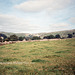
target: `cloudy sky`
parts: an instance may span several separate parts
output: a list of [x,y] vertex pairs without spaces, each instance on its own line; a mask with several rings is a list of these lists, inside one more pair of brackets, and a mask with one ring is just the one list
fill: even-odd
[[61,31],[64,30],[75,29],[75,0],[0,0],[0,31],[10,32],[31,33],[47,32]]

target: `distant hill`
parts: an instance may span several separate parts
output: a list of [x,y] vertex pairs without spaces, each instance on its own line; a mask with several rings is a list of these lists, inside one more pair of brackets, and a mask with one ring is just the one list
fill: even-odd
[[9,38],[9,36],[14,34],[18,36],[18,37],[23,36],[23,37],[26,36],[26,37],[30,35],[29,33],[17,33],[5,32],[0,32],[1,33],[7,35]]
[[52,32],[48,33],[38,33],[38,35],[40,35],[42,37],[49,35],[53,35],[60,34],[61,37],[67,37],[67,34],[72,34],[74,32],[75,34],[75,29],[71,30],[67,30],[63,31]]
[[37,35],[41,37],[43,37],[49,35],[53,35],[60,34],[62,38],[63,37],[67,37],[67,33],[68,35],[70,33],[71,35],[74,31],[75,34],[75,29],[71,30],[67,30],[63,31],[52,32],[46,33],[37,33],[33,34],[25,33],[12,33],[4,32],[0,32],[1,33],[7,35],[9,37],[11,35],[15,34],[19,37],[22,36],[25,37],[23,36],[28,37],[37,36]]

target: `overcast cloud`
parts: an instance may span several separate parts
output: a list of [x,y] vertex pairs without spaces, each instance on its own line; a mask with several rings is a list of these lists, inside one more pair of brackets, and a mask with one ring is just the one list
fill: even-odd
[[47,32],[51,32],[64,30],[75,29],[75,0],[8,0],[4,1],[0,0],[0,31],[11,32],[19,32],[32,33]]
[[39,11],[37,12],[45,10],[48,11],[46,10],[50,11],[55,10],[60,10],[69,6],[70,5],[74,4],[74,1],[73,3],[74,0],[29,0],[25,2],[14,6],[16,8],[21,10],[25,12],[35,12]]

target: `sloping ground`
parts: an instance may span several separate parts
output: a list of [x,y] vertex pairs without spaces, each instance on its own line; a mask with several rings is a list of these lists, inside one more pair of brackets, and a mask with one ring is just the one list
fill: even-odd
[[7,35],[9,38],[10,35],[14,35],[14,34],[18,36],[18,37],[23,36],[29,36],[31,34],[27,33],[17,33],[5,32],[0,32],[1,33]]
[[52,32],[48,33],[39,33],[40,36],[43,37],[47,35],[53,35],[60,34],[62,38],[63,37],[67,37],[67,34],[72,34],[74,32],[75,34],[75,29],[71,30],[67,30],[63,31]]
[[[74,75],[75,73],[75,38],[71,38],[73,39],[65,39],[53,41],[40,41],[28,42],[24,42],[11,44],[0,46],[0,63],[4,63],[4,64],[0,64],[0,75]],[[5,64],[6,62],[8,64]],[[19,63],[14,63],[17,62]],[[9,64],[12,63],[14,64]],[[20,63],[22,64],[17,64]]]
[[74,31],[75,34],[75,29],[71,30],[67,30],[63,31],[52,32],[46,33],[37,33],[33,34],[25,33],[12,33],[4,32],[0,32],[0,33],[4,34],[8,36],[15,34],[19,37],[22,36],[26,36],[26,37],[30,36],[41,35],[39,36],[43,37],[47,35],[51,35],[52,34],[53,35],[60,34],[62,38],[63,37],[67,37],[67,33],[68,35],[70,33],[71,35]]

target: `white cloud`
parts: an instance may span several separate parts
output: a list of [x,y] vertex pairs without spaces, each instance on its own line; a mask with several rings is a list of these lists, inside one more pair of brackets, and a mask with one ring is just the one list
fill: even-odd
[[[4,14],[0,14],[0,31],[5,31],[5,32],[25,32],[25,33],[39,33],[39,32],[51,32],[51,31],[58,31],[58,30],[67,30],[67,29],[70,29],[69,27],[71,26],[68,23],[56,23],[56,24],[51,24],[51,25],[43,25],[46,22],[42,23],[42,26],[41,23],[38,23],[38,21],[35,21],[38,20],[36,19],[36,20],[33,19],[32,21],[32,18],[31,19],[23,19],[23,18],[19,18],[15,16],[11,16],[11,15],[4,15]],[[43,22],[43,21],[42,22]]]
[[74,2],[73,1],[75,0],[30,0],[26,1],[20,4],[13,6],[16,8],[25,12],[35,12],[45,10],[50,11],[62,9],[67,7],[69,4],[73,4]]
[[59,23],[51,25],[53,27],[65,27],[71,25],[67,23]]
[[75,24],[75,17],[72,17],[68,20],[72,23]]
[[51,32],[58,31],[69,30],[71,25],[67,23],[63,22],[64,23],[58,23],[49,25],[49,29],[47,29],[53,31]]
[[30,21],[28,20],[22,19],[24,18],[19,18],[15,16],[7,15],[1,14],[0,17],[0,31],[13,32],[31,32],[32,30],[32,32],[36,30],[36,31],[40,29],[39,25],[30,24]]
[[48,27],[46,26],[42,26],[39,24],[33,22],[36,20],[32,19],[34,20],[30,19],[27,19],[19,18],[15,16],[9,15],[0,14],[0,31],[11,32],[18,32],[22,33],[20,32],[31,33],[35,33],[48,31],[47,30]]
[[7,15],[1,14],[0,17],[0,25],[6,26],[7,25],[11,26],[12,25],[19,25],[17,26],[22,25],[22,27],[25,23],[26,26],[26,24],[25,20],[21,18],[17,18],[16,16]]

